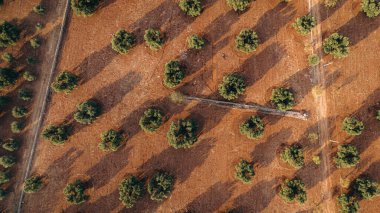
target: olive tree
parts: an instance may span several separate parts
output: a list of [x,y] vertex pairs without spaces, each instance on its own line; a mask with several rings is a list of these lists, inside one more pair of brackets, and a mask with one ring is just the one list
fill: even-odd
[[33,92],[31,90],[24,88],[22,88],[18,90],[18,98],[24,101],[28,101],[32,100],[33,96]]
[[349,38],[339,34],[340,33],[333,33],[327,38],[323,41],[323,49],[326,54],[330,54],[333,55],[334,58],[343,58],[348,56],[349,52]]
[[77,205],[83,203],[88,200],[89,196],[85,194],[85,191],[87,187],[85,182],[84,182],[80,180],[76,180],[75,182],[67,184],[67,185],[64,189],[64,194],[66,198],[67,201],[71,204],[75,204]]
[[295,168],[298,169],[304,166],[304,156],[302,148],[299,144],[294,144],[286,148],[285,146],[285,148],[282,152],[280,156],[283,161],[286,162]]
[[138,200],[142,198],[145,193],[144,185],[144,181],[135,176],[129,176],[120,183],[119,188],[119,199],[123,204],[126,208],[130,208],[134,207],[134,206]]
[[228,5],[234,9],[234,11],[241,12],[245,11],[248,7],[252,0],[226,0]]
[[236,36],[235,41],[237,50],[241,51],[245,53],[250,53],[256,50],[259,45],[259,38],[257,34],[257,33],[250,29],[244,29]]
[[290,89],[279,87],[281,88],[277,88],[273,89],[271,98],[271,102],[275,105],[277,109],[284,111],[292,109],[295,105],[295,98],[293,93]]
[[307,198],[306,188],[304,183],[301,179],[295,178],[291,180],[287,179],[286,179],[282,185],[281,185],[279,194],[282,199],[287,202],[292,202],[297,201],[297,202],[302,204],[302,203],[306,202]]
[[369,199],[369,200],[376,196],[379,196],[380,194],[380,190],[379,185],[376,181],[372,180],[369,176],[365,175],[361,175],[353,181],[350,187],[353,194],[357,196],[360,199]]
[[166,172],[160,171],[156,173],[155,173],[151,179],[148,185],[148,192],[150,195],[151,200],[159,201],[163,201],[165,199],[169,197],[173,189],[174,181],[175,181],[173,176]]
[[38,176],[32,176],[28,178],[24,181],[23,187],[23,191],[26,193],[35,193],[39,191],[42,188],[43,184],[42,177]]
[[167,134],[167,139],[170,145],[176,149],[183,148],[189,148],[193,146],[197,141],[198,140],[197,133],[197,126],[195,122],[189,119],[181,119],[173,121]]
[[344,131],[349,135],[354,136],[360,135],[364,129],[364,125],[363,122],[353,117],[347,117],[343,120],[342,125],[341,129]]
[[40,38],[39,37],[35,37],[30,40],[30,44],[33,49],[36,49],[40,47],[42,42]]
[[40,4],[35,6],[34,5],[33,10],[34,12],[39,15],[44,15],[46,11],[46,8],[42,5]]
[[219,84],[218,89],[219,93],[223,98],[228,100],[232,100],[236,99],[245,92],[246,86],[244,79],[240,76],[236,74],[230,74],[225,76],[224,75],[222,83]]
[[196,35],[192,35],[187,38],[188,46],[190,49],[194,49],[198,50],[203,48],[205,44],[205,40],[200,36]]
[[358,151],[356,147],[351,145],[340,145],[338,148],[338,150],[334,158],[333,158],[335,163],[338,168],[349,168],[354,166],[360,162],[360,156]]
[[185,13],[190,16],[195,17],[200,15],[202,10],[202,7],[201,0],[180,0],[179,5],[180,9]]
[[3,60],[9,63],[12,63],[15,59],[13,55],[11,53],[5,52],[4,54],[3,52],[2,58]]
[[0,157],[0,165],[4,167],[5,168],[9,168],[13,166],[16,162],[16,158],[14,156],[10,155],[4,155]]
[[44,139],[49,141],[54,145],[58,145],[62,144],[66,141],[67,141],[71,133],[71,127],[67,125],[49,125],[42,133],[42,135]]
[[121,54],[125,54],[129,52],[130,49],[134,47],[136,43],[136,39],[134,35],[131,33],[130,33],[123,29],[119,29],[115,34],[113,34],[111,43],[112,45],[112,49]]
[[15,26],[8,22],[4,21],[1,23],[0,24],[0,48],[5,48],[12,45],[15,45],[16,43],[20,38],[20,30]]
[[146,110],[141,118],[140,117],[139,124],[140,126],[142,130],[143,130],[146,132],[154,132],[162,125],[163,121],[163,114],[161,111],[161,110],[154,108],[150,108]]
[[71,7],[77,16],[83,16],[85,17],[93,15],[98,7],[100,3],[100,0],[71,0]]
[[82,124],[90,124],[92,123],[100,116],[101,112],[101,108],[100,104],[93,100],[88,100],[86,101],[81,103],[77,106],[77,110],[74,115],[74,119],[78,122]]
[[11,129],[12,133],[19,133],[24,129],[25,125],[26,124],[22,121],[13,121],[10,126],[11,126]]
[[26,71],[23,73],[23,77],[26,81],[31,82],[36,80],[36,76],[32,73],[28,71]]
[[19,73],[14,70],[10,68],[0,68],[0,90],[1,90],[9,86],[14,86],[19,76]]
[[301,35],[306,35],[311,32],[311,29],[315,27],[317,24],[316,18],[310,14],[306,14],[308,15],[305,15],[296,19],[295,23],[292,25],[295,30]]
[[172,60],[165,64],[164,77],[164,85],[169,88],[173,88],[179,85],[184,78],[185,76],[185,68],[184,66],[180,64],[180,62],[176,60]]
[[117,131],[113,129],[109,129],[111,130],[106,131],[101,134],[101,141],[99,145],[99,148],[104,151],[117,151],[119,147],[120,147],[123,140],[123,135],[121,131]]
[[11,152],[17,151],[20,147],[20,141],[16,139],[11,138],[6,140],[1,144],[1,145],[3,149],[4,149]]
[[11,175],[9,171],[0,171],[0,185],[6,183],[10,181]]
[[79,77],[76,75],[66,70],[65,70],[57,76],[55,80],[52,84],[51,86],[55,92],[63,92],[67,94],[68,94],[75,89],[74,88],[78,85]]
[[160,31],[155,29],[150,28],[146,30],[144,35],[144,39],[149,47],[153,50],[157,50],[161,48],[164,43],[164,41],[163,36],[162,36]]
[[350,194],[344,193],[337,197],[338,205],[340,208],[340,212],[345,213],[354,213],[358,212],[360,208],[358,200],[356,197]]
[[240,125],[240,133],[243,135],[247,136],[247,138],[252,139],[257,139],[262,137],[264,133],[264,124],[260,117],[258,116],[251,116],[244,122]]
[[251,181],[255,174],[253,166],[253,163],[249,162],[245,160],[241,160],[235,167],[236,172],[235,175],[236,178],[244,183],[251,183]]
[[362,5],[362,10],[368,17],[373,18],[379,15],[380,13],[380,1],[376,0],[362,0],[361,7]]
[[314,67],[315,66],[316,66],[320,63],[320,59],[318,55],[316,54],[312,54],[308,56],[308,61],[309,65]]
[[15,118],[21,118],[26,116],[28,112],[27,108],[23,106],[16,106],[12,108],[12,116]]

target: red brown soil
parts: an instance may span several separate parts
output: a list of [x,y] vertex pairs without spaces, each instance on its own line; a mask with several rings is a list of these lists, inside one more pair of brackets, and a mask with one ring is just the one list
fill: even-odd
[[[27,212],[125,212],[118,198],[118,184],[130,173],[149,177],[155,170],[164,169],[176,176],[176,184],[171,197],[161,203],[150,201],[146,195],[130,212],[179,212],[187,210],[198,212],[218,212],[234,207],[246,212],[284,212],[321,210],[323,205],[335,205],[335,197],[326,201],[322,187],[326,179],[321,175],[323,168],[314,165],[311,160],[312,154],[318,154],[320,150],[317,143],[309,142],[306,137],[310,132],[317,132],[318,124],[312,92],[312,73],[306,62],[307,54],[304,49],[310,38],[297,35],[291,25],[295,18],[308,13],[308,4],[301,0],[295,0],[288,4],[278,4],[277,0],[253,2],[249,11],[239,15],[234,12],[221,0],[204,0],[206,6],[201,16],[197,18],[187,17],[181,13],[173,0],[159,0],[147,2],[135,1],[109,1],[92,17],[82,18],[71,15],[57,72],[67,69],[77,73],[82,79],[80,86],[69,95],[53,94],[46,116],[45,125],[70,121],[78,103],[93,98],[102,103],[104,112],[96,122],[87,126],[75,125],[74,135],[63,146],[54,146],[43,140],[39,142],[32,173],[44,175],[49,182],[38,194],[27,196],[22,209]],[[349,174],[352,178],[365,171],[375,178],[379,167],[376,143],[379,124],[375,122],[370,111],[379,98],[378,85],[379,79],[378,68],[379,63],[373,47],[379,46],[378,18],[371,21],[375,26],[367,24],[359,12],[359,5],[348,2],[337,6],[336,11],[328,11],[321,6],[324,36],[336,30],[344,32],[354,40],[349,57],[343,60],[333,60],[326,73],[327,81],[328,108],[330,117],[331,138],[342,143],[347,138],[339,129],[341,120],[347,115],[354,114],[365,120],[367,128],[362,136],[347,139],[357,144],[362,152],[361,166],[351,170],[337,170],[332,167],[329,178],[339,192],[339,176]],[[245,95],[237,101],[268,104],[271,89],[278,86],[291,87],[297,94],[297,110],[307,109],[312,117],[306,121],[262,115],[266,124],[265,135],[261,140],[249,140],[240,135],[238,127],[241,122],[254,113],[224,109],[192,103],[178,106],[170,103],[166,97],[173,91],[162,86],[163,68],[165,63],[173,59],[179,59],[187,65],[189,74],[185,81],[177,90],[191,95],[221,99],[217,94],[217,86],[224,74],[236,71],[245,76],[249,86]],[[186,150],[176,150],[170,147],[165,139],[171,120],[188,116],[194,118],[202,125],[198,144],[193,148]],[[278,187],[284,178],[291,178],[295,176],[302,178],[308,190],[308,200],[304,205],[284,203],[276,194]],[[297,142],[304,145],[307,165],[298,171],[283,165],[275,155],[281,143],[292,144]],[[90,178],[93,187],[89,190],[90,201],[78,206],[69,206],[62,193],[66,184],[78,177]],[[160,106],[167,114],[168,119],[156,134],[146,134],[139,129],[138,121],[143,111],[150,106]],[[115,153],[104,153],[98,148],[100,133],[111,128],[123,129],[129,136],[125,146]],[[139,45],[126,55],[117,55],[110,47],[111,35],[121,27],[135,33],[139,39]],[[234,51],[234,38],[242,28],[254,28],[262,41],[256,53],[245,55]],[[251,185],[242,184],[234,179],[234,165],[242,158],[255,161],[256,175]],[[158,28],[166,34],[166,42],[163,48],[154,53],[142,41],[143,31],[149,27]],[[194,33],[203,34],[210,43],[200,52],[187,51],[186,37]],[[370,202],[362,202],[361,206],[364,212],[376,212],[378,198]],[[332,59],[325,57],[325,63]]]

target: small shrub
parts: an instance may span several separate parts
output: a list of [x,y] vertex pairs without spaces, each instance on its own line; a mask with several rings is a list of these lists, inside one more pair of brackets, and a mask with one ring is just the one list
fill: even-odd
[[301,146],[297,144],[294,144],[290,146],[285,148],[281,154],[281,159],[285,162],[286,162],[295,168],[299,169],[300,168],[304,166],[304,157],[303,153],[302,148]]
[[74,119],[78,122],[82,124],[90,124],[92,123],[100,116],[101,112],[101,108],[99,104],[95,101],[93,100],[89,100],[82,103],[77,106],[77,110],[74,115]]
[[19,73],[14,70],[10,68],[0,68],[0,90],[6,88],[6,87],[15,85],[17,78],[18,80],[19,74]]
[[44,6],[42,5],[35,5],[37,6],[33,7],[33,11],[37,14],[40,15],[44,15],[46,11]]
[[324,3],[325,7],[331,8],[335,6],[337,4],[338,0],[324,0]]
[[306,15],[305,15],[296,19],[295,23],[292,25],[298,33],[302,35],[306,35],[311,32],[311,29],[315,27],[317,24],[316,18],[314,17],[310,14]]
[[348,56],[349,52],[349,41],[348,37],[343,37],[345,36],[338,34],[340,33],[334,33],[324,40],[323,45],[323,49],[326,54],[330,54],[333,55],[334,58],[343,58]]
[[338,153],[337,151],[335,158],[334,156],[334,161],[337,167],[340,168],[349,168],[354,166],[359,163],[360,159],[359,153],[356,148],[355,146],[349,145],[340,145],[338,148]]
[[33,49],[39,48],[41,45],[41,39],[39,37],[35,37],[30,40],[30,44]]
[[362,10],[368,17],[372,18],[378,16],[380,13],[380,1],[376,0],[362,0],[361,7],[362,5]]
[[53,145],[57,145],[62,144],[66,141],[67,141],[71,133],[71,129],[70,126],[66,125],[49,125],[42,133],[43,138],[46,140],[50,141]]
[[0,159],[0,165],[4,167],[5,168],[9,168],[13,166],[16,162],[16,158],[10,155],[3,155],[5,156],[1,156]]
[[164,79],[164,85],[169,88],[172,88],[178,86],[184,78],[185,76],[185,72],[184,74],[185,67],[180,64],[179,61],[173,60],[165,64]]
[[2,148],[8,151],[13,152],[18,150],[20,146],[20,141],[15,139],[10,138],[10,139],[7,140],[2,143]]
[[111,129],[107,131],[106,131],[101,134],[101,143],[99,144],[99,148],[104,151],[117,151],[119,147],[120,147],[123,140],[123,137],[122,132]]
[[244,183],[250,183],[252,179],[255,174],[254,171],[253,164],[245,160],[241,160],[235,167],[236,172],[235,176],[236,178]]
[[23,77],[26,81],[31,82],[36,80],[36,76],[30,72],[29,71],[25,71],[23,74]]
[[348,134],[352,136],[360,135],[364,129],[364,123],[359,120],[353,117],[346,117],[343,121],[342,126],[342,130],[344,131]]
[[223,77],[223,80],[221,84],[219,84],[218,89],[219,93],[223,98],[228,100],[232,100],[236,99],[245,92],[246,87],[244,79],[236,74],[230,74]]
[[227,0],[227,4],[234,9],[234,11],[240,12],[245,11],[248,7],[252,0]]
[[264,133],[264,124],[259,116],[252,116],[240,125],[240,132],[242,135],[246,135],[249,139],[257,139],[262,137]]
[[[380,110],[377,110],[376,113],[376,119],[380,121]],[[1,104],[0,103],[0,105],[1,105]]]
[[98,7],[100,2],[99,0],[71,0],[71,7],[77,16],[81,16],[86,17],[93,15]]
[[27,63],[27,64],[31,65],[35,65],[39,63],[40,62],[36,59],[32,57],[27,57],[26,61]]
[[136,40],[135,36],[131,33],[128,32],[123,29],[120,29],[114,34],[113,35],[111,43],[112,45],[112,49],[121,54],[125,54],[128,53],[131,48],[135,46]]
[[23,121],[13,121],[11,124],[11,129],[12,133],[19,133],[24,129],[25,125]]
[[250,53],[256,50],[259,44],[259,39],[257,33],[250,29],[243,29],[235,39],[236,47],[238,50],[246,53]]
[[202,10],[202,5],[200,0],[180,0],[179,5],[180,9],[185,13],[190,16],[195,17],[200,15]]
[[5,52],[2,56],[2,59],[7,62],[10,63],[11,63],[15,60],[14,56],[10,53]]
[[282,199],[287,202],[292,202],[297,201],[297,202],[302,204],[303,203],[307,200],[306,188],[305,185],[301,179],[295,178],[291,180],[286,179],[284,183],[281,186],[279,194]]
[[175,103],[176,104],[181,104],[185,101],[185,97],[182,93],[178,92],[174,92],[172,93],[171,93],[169,97],[171,102]]
[[318,55],[316,54],[312,54],[308,56],[308,62],[310,66],[316,66],[320,63],[320,59]]
[[162,112],[159,109],[151,108],[145,111],[143,116],[140,119],[139,124],[142,130],[143,130],[146,132],[153,132],[155,131],[162,125],[163,121],[163,116]]
[[5,48],[12,45],[15,45],[16,43],[20,38],[20,30],[15,26],[8,22],[4,21],[0,24],[0,48]]
[[7,96],[0,96],[0,107],[1,107],[5,106],[11,102],[11,98]]
[[344,193],[337,197],[338,205],[339,207],[340,205],[340,212],[345,213],[354,213],[358,212],[360,208],[358,200],[353,196],[349,194]]
[[174,181],[174,177],[172,176],[166,172],[157,172],[151,179],[148,185],[148,192],[150,195],[151,200],[159,201],[163,201],[165,199],[169,197],[173,189]]
[[22,106],[15,106],[14,108],[13,106],[12,112],[12,116],[16,118],[21,118],[25,116],[26,116],[27,112],[28,114],[27,108],[26,108]]
[[0,201],[5,199],[7,194],[7,191],[1,188],[0,189]]
[[348,188],[350,185],[350,180],[348,178],[344,178],[340,177],[340,186],[343,188]]
[[164,42],[163,38],[160,31],[151,28],[147,30],[146,30],[144,35],[144,39],[149,47],[153,50],[157,50],[161,48]]
[[283,88],[279,87],[281,88],[277,88],[273,89],[272,94],[271,100],[274,105],[275,105],[277,109],[282,111],[291,110],[295,105],[295,99],[294,95],[290,89]]
[[201,37],[197,35],[192,35],[187,38],[188,46],[191,49],[196,49],[198,50],[203,48],[205,44],[205,40]]
[[138,200],[142,198],[145,193],[144,186],[144,182],[136,177],[134,176],[130,176],[122,181],[119,186],[119,200],[123,203],[126,208],[130,208],[134,207],[134,206]]
[[28,101],[32,100],[33,96],[33,92],[31,90],[24,88],[22,88],[18,90],[18,95],[19,99],[23,100],[24,101]]
[[43,185],[42,178],[39,176],[34,176],[27,178],[24,182],[23,189],[25,193],[35,193],[39,191],[42,187]]
[[317,142],[318,138],[319,140],[319,135],[316,133],[312,132],[307,135],[309,136],[307,136],[309,141],[312,142]]
[[354,195],[355,195],[360,199],[371,199],[376,196],[380,195],[380,192],[379,185],[376,181],[372,180],[369,176],[361,176],[356,179],[353,182],[351,186],[351,190]]
[[42,23],[38,22],[38,24],[37,22],[35,26],[36,30],[40,30],[44,28],[44,25]]
[[56,77],[55,82],[52,83],[52,87],[55,92],[63,92],[67,94],[68,94],[75,89],[74,88],[78,85],[79,77],[76,75],[70,72],[65,70]]
[[167,134],[167,138],[170,145],[176,149],[181,148],[189,148],[191,147],[197,142],[198,138],[196,134],[197,130],[197,126],[195,122],[189,119],[178,119],[180,120],[173,121]]
[[321,161],[319,156],[318,155],[314,155],[312,158],[312,159],[314,163],[314,164],[319,165],[320,165]]
[[7,171],[0,171],[0,185],[6,183],[10,181],[11,176],[9,172]]
[[76,180],[75,182],[68,184],[67,185],[64,190],[64,194],[66,198],[66,199],[69,203],[78,205],[79,204],[83,203],[88,200],[89,196],[85,194],[86,184],[87,183],[80,181],[82,180]]

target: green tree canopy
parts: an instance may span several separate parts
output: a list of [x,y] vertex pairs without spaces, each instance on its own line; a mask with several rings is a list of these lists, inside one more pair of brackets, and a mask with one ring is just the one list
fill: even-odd
[[184,78],[185,76],[185,68],[184,66],[180,64],[180,62],[176,60],[172,60],[165,64],[164,79],[164,85],[169,88],[172,88],[178,86]]
[[100,2],[99,0],[71,0],[71,7],[77,16],[83,16],[85,17],[93,15],[98,7]]
[[195,35],[192,35],[187,38],[188,46],[190,49],[194,49],[198,50],[203,48],[205,44],[205,40],[201,37],[197,35],[193,34]]
[[140,117],[139,123],[140,127],[146,132],[154,132],[162,125],[163,121],[163,115],[161,111],[161,110],[154,108],[150,108],[146,110],[141,118]]
[[291,89],[283,88],[279,87],[281,88],[277,88],[273,89],[271,99],[272,103],[276,106],[276,108],[283,111],[290,110],[295,106],[295,98],[293,92],[292,93]]
[[76,181],[67,185],[64,189],[64,194],[66,198],[66,199],[69,203],[78,205],[79,204],[83,203],[88,200],[89,196],[85,194],[86,187],[86,183],[80,180],[76,180]]
[[346,117],[343,121],[342,126],[342,130],[346,132],[348,134],[352,136],[360,135],[364,129],[364,125],[363,122],[353,117]]
[[334,161],[337,167],[340,168],[349,168],[354,166],[360,162],[360,156],[355,146],[349,145],[340,145],[338,148],[338,153],[337,151],[335,158],[334,156]]
[[200,0],[180,0],[179,5],[180,9],[185,13],[190,16],[195,17],[200,15],[202,10],[202,5]]
[[167,134],[167,138],[170,145],[175,148],[177,149],[182,148],[189,148],[191,147],[197,142],[198,138],[196,134],[197,132],[197,126],[195,122],[189,119],[181,119],[173,121]]
[[339,34],[340,33],[334,33],[324,40],[323,45],[323,49],[326,54],[330,54],[333,55],[334,58],[343,58],[348,56],[349,52],[349,38]]
[[257,34],[257,33],[250,29],[243,29],[235,39],[236,47],[238,50],[246,53],[250,53],[256,50],[259,45],[259,38]]
[[226,0],[228,5],[234,9],[234,11],[241,12],[245,11],[248,7],[252,0]]
[[380,1],[376,0],[362,0],[361,7],[362,5],[362,10],[368,17],[373,18],[379,15],[380,13]]
[[1,90],[9,86],[11,86],[15,85],[17,78],[18,80],[19,74],[19,73],[14,70],[10,68],[0,68],[0,90]]
[[24,181],[24,186],[23,188],[24,192],[29,193],[35,193],[39,191],[42,188],[43,184],[42,177],[38,176],[32,176],[28,178]]
[[150,180],[149,184],[148,185],[148,193],[150,194],[150,198],[153,200],[158,201],[162,201],[170,196],[171,193],[173,189],[174,181],[174,177],[169,174],[170,173],[160,171],[155,174],[154,175]]
[[90,124],[92,123],[100,116],[101,112],[101,108],[100,104],[93,100],[88,100],[84,102],[83,102],[77,106],[77,110],[74,115],[74,119],[78,122],[82,124]]
[[220,95],[225,99],[229,100],[233,100],[236,99],[245,92],[246,86],[244,79],[240,76],[236,74],[230,74],[223,77],[223,80],[221,84],[219,84],[218,90]]
[[304,166],[304,156],[302,148],[299,144],[294,144],[290,146],[285,148],[281,154],[281,159],[286,162],[288,163],[295,168],[299,169],[300,168]]
[[297,202],[302,204],[302,203],[306,202],[307,198],[306,188],[304,183],[301,179],[295,178],[291,180],[287,179],[285,181],[281,186],[279,194],[282,199],[287,202],[292,202],[297,201]]
[[5,48],[11,45],[15,45],[16,43],[20,38],[20,30],[15,26],[8,22],[4,21],[1,23],[0,24],[0,48]]
[[299,34],[304,35],[306,35],[311,32],[311,29],[315,27],[317,24],[316,18],[310,14],[306,14],[308,15],[305,15],[296,19],[295,23],[292,25],[296,30]]
[[111,43],[112,45],[112,49],[121,54],[125,54],[129,52],[130,49],[134,47],[136,43],[136,39],[134,35],[131,33],[130,33],[123,29],[120,29],[114,34],[113,35]]
[[55,82],[52,83],[52,87],[55,92],[63,92],[67,94],[71,92],[78,84],[79,78],[78,76],[66,70],[65,70],[56,77]]
[[236,178],[244,183],[251,183],[251,181],[253,177],[255,174],[253,166],[253,164],[245,160],[241,160],[235,167],[236,172],[235,175]]
[[161,31],[150,28],[149,29],[145,31],[144,38],[144,39],[149,47],[153,50],[157,50],[161,48],[164,43],[164,41],[163,37],[160,32]]
[[264,133],[264,124],[260,117],[258,116],[250,116],[245,122],[240,125],[240,133],[247,136],[250,139],[257,139],[262,137]]
[[134,207],[134,206],[138,200],[142,198],[145,193],[144,186],[144,181],[143,181],[138,178],[134,176],[129,176],[120,183],[119,188],[119,200],[123,203],[126,208],[130,208]]
[[123,140],[123,135],[121,131],[117,131],[113,129],[109,129],[111,130],[106,131],[101,134],[101,141],[99,145],[99,148],[104,151],[117,151],[119,147],[120,147]]
[[57,145],[63,144],[64,142],[68,140],[69,136],[70,136],[71,130],[70,126],[66,125],[50,125],[43,131],[42,135],[45,140],[49,140],[52,144]]

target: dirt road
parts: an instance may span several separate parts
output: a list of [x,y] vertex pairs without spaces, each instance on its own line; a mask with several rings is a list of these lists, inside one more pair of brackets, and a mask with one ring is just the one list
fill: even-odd
[[[321,91],[315,96],[316,110],[318,122],[319,143],[320,145],[322,161],[321,163],[323,170],[323,174],[322,172],[324,182],[322,184],[323,190],[322,188],[323,195],[322,200],[331,200],[332,196],[331,189],[332,191],[332,185],[329,179],[328,174],[330,174],[330,166],[328,154],[329,154],[329,138],[327,112],[327,106],[325,86],[326,85],[324,64],[322,60],[321,63],[313,68],[313,81],[315,86],[321,88]],[[320,9],[320,5],[318,0],[309,0],[308,3],[309,8],[309,12],[317,19],[318,24],[312,31],[310,37],[311,42],[313,45],[313,53],[318,55],[322,59],[323,54],[322,49],[322,35]],[[327,203],[324,203],[324,209],[328,212],[335,212],[334,207],[333,207]]]

